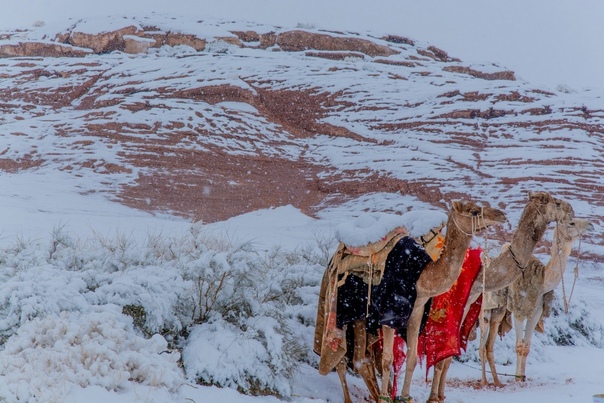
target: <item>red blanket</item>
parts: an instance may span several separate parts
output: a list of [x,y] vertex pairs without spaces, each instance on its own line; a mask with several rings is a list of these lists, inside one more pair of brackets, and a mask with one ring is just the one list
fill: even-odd
[[[419,338],[418,347],[418,355],[426,358],[426,371],[441,360],[461,354],[462,339],[460,331],[463,312],[473,283],[477,277],[481,267],[481,248],[467,250],[460,276],[448,292],[433,298],[429,318],[424,330]],[[464,349],[467,342],[467,332],[472,328],[468,327],[464,342]]]
[[466,317],[463,322],[460,331],[460,345],[461,349],[466,350],[470,334],[477,322],[481,311],[482,293],[475,302],[471,306]]

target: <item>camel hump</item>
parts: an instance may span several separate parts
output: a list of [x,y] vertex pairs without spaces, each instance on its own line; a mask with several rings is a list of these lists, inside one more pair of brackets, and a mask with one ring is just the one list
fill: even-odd
[[371,257],[384,251],[388,246],[391,249],[394,244],[393,240],[397,241],[404,236],[409,235],[405,227],[396,227],[378,240],[374,242],[370,242],[362,246],[346,245],[347,250],[353,255],[363,257]]
[[351,254],[362,256],[370,256],[382,250],[395,237],[410,236],[414,238],[421,244],[426,243],[426,239],[418,240],[421,236],[431,240],[430,232],[434,235],[447,223],[447,213],[431,210],[421,210],[417,209],[400,215],[396,214],[376,213],[363,213],[356,218],[342,223],[336,227],[336,239],[345,245]]

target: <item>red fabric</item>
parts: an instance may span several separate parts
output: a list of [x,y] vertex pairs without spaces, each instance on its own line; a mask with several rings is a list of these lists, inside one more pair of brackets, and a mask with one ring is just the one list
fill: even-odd
[[463,313],[472,286],[479,273],[481,265],[481,248],[467,250],[461,272],[459,277],[450,290],[432,299],[432,303],[429,318],[423,331],[419,338],[418,347],[418,356],[426,358],[426,371],[443,359],[460,354],[461,343],[460,330]]
[[405,342],[403,338],[398,335],[398,332],[395,332],[395,336],[393,350],[394,355],[393,368],[394,376],[391,399],[394,401],[397,395],[397,380],[399,373],[402,368],[406,358],[405,349]]
[[475,302],[471,306],[467,315],[462,324],[460,331],[460,347],[465,351],[467,348],[468,339],[470,333],[474,327],[479,317],[481,309],[482,297],[482,293]]

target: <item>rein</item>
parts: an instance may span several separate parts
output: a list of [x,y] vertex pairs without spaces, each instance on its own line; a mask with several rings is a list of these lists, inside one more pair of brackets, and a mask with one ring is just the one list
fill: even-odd
[[[568,314],[569,307],[574,291],[577,280],[579,276],[579,267],[582,235],[579,239],[579,244],[578,248],[576,264],[574,270],[574,276],[573,283],[571,289],[570,295],[567,300],[564,281],[564,277],[562,273],[562,286],[563,296],[564,308],[565,314]],[[560,253],[560,248],[558,248],[558,253]]]
[[524,274],[526,267],[523,267],[519,262],[517,258],[512,249],[511,243],[508,249],[512,257],[512,258],[516,265],[518,269],[520,269],[521,272],[524,277]]

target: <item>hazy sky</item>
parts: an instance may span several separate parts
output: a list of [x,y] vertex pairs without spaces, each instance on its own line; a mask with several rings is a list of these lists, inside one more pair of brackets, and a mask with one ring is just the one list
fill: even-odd
[[37,21],[119,14],[142,14],[141,12],[199,14],[199,18],[222,18],[244,20],[291,27],[301,24],[326,29],[399,34],[423,42],[428,42],[469,63],[497,63],[516,72],[518,77],[542,86],[564,85],[576,90],[588,87],[598,87],[604,90],[604,0],[507,0],[503,1],[485,0],[393,0],[372,2],[357,0],[223,0],[219,1],[199,0],[73,0],[20,0],[3,5],[0,15],[0,29],[8,27],[30,27]]

